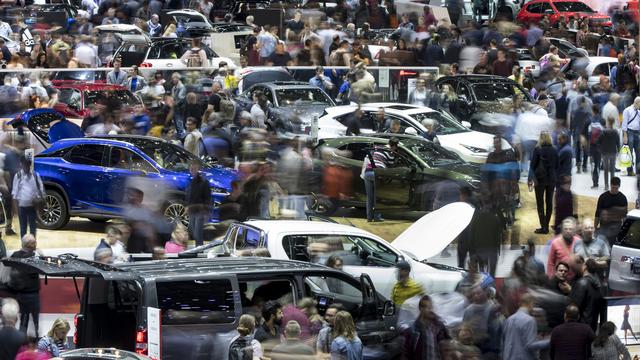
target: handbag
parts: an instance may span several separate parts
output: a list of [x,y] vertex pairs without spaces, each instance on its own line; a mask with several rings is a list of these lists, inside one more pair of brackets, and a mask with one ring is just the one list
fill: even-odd
[[620,149],[618,156],[618,167],[623,169],[631,167],[633,165],[632,160],[631,153],[630,149],[628,145],[623,145]]

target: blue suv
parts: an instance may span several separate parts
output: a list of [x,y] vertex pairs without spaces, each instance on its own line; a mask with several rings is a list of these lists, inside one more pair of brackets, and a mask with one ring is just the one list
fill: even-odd
[[[71,216],[85,217],[93,221],[104,221],[122,216],[125,187],[142,183],[146,198],[162,195],[161,211],[169,221],[188,224],[188,215],[184,200],[186,187],[190,181],[189,164],[196,157],[180,147],[158,138],[142,136],[122,135],[83,138],[80,128],[52,109],[35,109],[23,113],[9,123],[15,127],[26,126],[47,148],[35,156],[34,163],[35,169],[42,178],[46,193],[43,209],[39,213],[39,226],[48,229],[57,229],[65,226]],[[237,177],[235,171],[224,167],[207,165],[203,162],[203,173],[210,183],[212,207],[211,220],[215,221],[218,216],[217,205],[231,192],[231,181]]]

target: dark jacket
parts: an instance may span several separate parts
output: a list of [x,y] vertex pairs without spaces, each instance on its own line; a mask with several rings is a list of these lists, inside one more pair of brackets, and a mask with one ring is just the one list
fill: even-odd
[[[421,338],[421,333],[419,320],[418,318],[410,328],[405,331],[405,335],[403,353],[401,357],[402,360],[423,360],[429,358],[427,354],[423,354],[424,345],[423,344],[424,339]],[[432,331],[435,345],[436,347],[436,352],[439,348],[438,345],[441,341],[451,339],[444,324],[438,319],[434,319],[427,327]]]
[[203,212],[207,212],[211,203],[211,189],[209,184],[202,174],[198,174],[189,184],[186,190],[186,202],[190,213]]
[[620,139],[617,130],[608,128],[603,131],[601,135],[597,141],[601,148],[602,155],[616,155],[620,147]]
[[558,178],[565,176],[571,176],[573,152],[571,147],[568,143],[558,149],[558,163],[557,174]]
[[[40,288],[40,281],[39,276],[37,272],[31,272],[24,270],[12,269],[11,274],[10,286],[18,293],[30,293],[39,292]],[[11,258],[28,258],[36,256],[33,252],[28,252],[22,249],[15,252],[11,255]]]
[[600,283],[596,276],[591,274],[588,274],[578,279],[572,289],[570,296],[571,300],[579,307],[581,317],[580,322],[589,325],[594,332],[597,330],[598,324],[598,317],[604,304],[600,289]]
[[558,160],[558,154],[554,146],[550,145],[543,145],[545,146],[535,147],[530,164],[529,180],[534,180],[539,184],[550,185],[555,184],[557,180]]
[[0,359],[15,359],[19,349],[26,344],[27,340],[26,335],[15,328],[9,326],[5,326],[0,329]]

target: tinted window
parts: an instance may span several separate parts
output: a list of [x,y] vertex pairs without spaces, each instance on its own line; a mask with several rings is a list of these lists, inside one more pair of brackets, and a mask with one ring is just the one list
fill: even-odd
[[235,241],[235,250],[254,249],[260,246],[261,236],[260,232],[253,229],[240,226],[239,225],[236,232]]
[[291,303],[295,297],[294,285],[288,280],[261,280],[241,281],[239,278],[240,297],[243,307],[249,307],[257,304],[261,304],[267,301],[276,300],[281,304]]
[[609,76],[609,65],[608,63],[604,63],[599,65],[594,68],[592,76],[597,76],[602,75]]
[[514,85],[504,82],[495,82],[493,83],[479,83],[473,85],[476,97],[478,101],[495,101],[507,98],[511,99],[515,93]]
[[101,145],[88,145],[79,145],[73,148],[65,158],[68,162],[79,164],[95,166],[102,166],[102,162],[103,152],[104,147]]
[[438,135],[442,135],[465,132],[470,131],[467,129],[449,115],[446,113],[442,113],[435,111],[432,112],[427,112],[410,114],[410,116],[419,122],[426,127],[426,122],[432,122],[435,130]]
[[119,52],[117,56],[121,58],[123,67],[129,67],[133,65],[139,65],[145,60],[147,53],[149,47],[147,45],[137,44],[124,44]]
[[535,3],[537,4],[532,4],[527,7],[528,12],[533,13],[542,13],[541,6],[539,3]]
[[548,10],[552,10],[550,11],[554,12],[550,4],[548,3],[541,3],[541,8],[540,12],[543,13],[544,13]]
[[100,90],[96,91],[85,91],[85,108],[89,108],[90,105],[97,103],[106,103],[108,102],[118,104],[121,106],[132,106],[141,103],[139,99],[133,95],[130,91],[126,90]]
[[59,90],[58,97],[59,101],[72,107],[76,109],[81,109],[82,107],[81,99],[81,95],[79,91],[74,89],[68,88],[64,88]]
[[152,140],[137,138],[128,138],[126,141],[133,144],[150,158],[156,161],[157,165],[171,171],[183,171],[188,169],[189,161],[198,160],[194,155],[180,147],[161,140]]
[[131,170],[156,171],[148,163],[148,162],[139,155],[127,149],[113,147],[110,154],[109,161],[109,167]]
[[622,236],[622,245],[628,247],[640,249],[640,221],[630,219],[626,219],[620,231],[618,240]]
[[595,11],[592,9],[587,5],[581,2],[554,2],[555,7],[556,7],[559,12],[584,12],[591,13]]
[[233,323],[235,319],[235,307],[232,286],[230,280],[192,280],[194,281],[156,282],[158,303],[162,316],[162,325],[190,324],[216,324]]
[[320,105],[325,104],[328,106],[335,106],[329,97],[320,89],[316,88],[310,88],[308,89],[279,89],[275,91],[279,106],[286,107],[310,105]]

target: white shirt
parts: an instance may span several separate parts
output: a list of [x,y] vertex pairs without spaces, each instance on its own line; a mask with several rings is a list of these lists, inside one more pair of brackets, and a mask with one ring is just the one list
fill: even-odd
[[79,43],[74,52],[74,57],[76,57],[81,64],[88,65],[91,67],[96,67],[97,54],[93,47],[85,43]]
[[252,117],[255,123],[257,123],[258,127],[261,128],[265,128],[265,114],[258,104],[255,104],[251,107],[250,112]]
[[6,38],[11,39],[12,30],[10,25],[6,22],[0,21],[0,35],[4,36]]
[[632,105],[624,109],[623,113],[622,130],[625,131],[629,130],[640,131],[640,110],[634,109],[636,108]]
[[[44,195],[44,189],[39,175],[35,174],[27,174],[22,170],[14,175],[13,183],[12,196],[17,202],[19,207],[26,207],[33,206],[33,200],[42,195]],[[38,180],[35,180],[37,176]]]
[[523,113],[518,116],[517,123],[515,131],[523,141],[531,140],[532,141],[537,141],[542,130],[550,131],[552,127],[552,120],[546,115],[546,111],[540,108],[538,113],[528,112]]
[[199,130],[195,130],[187,134],[184,141],[184,149],[190,152],[196,156],[199,156],[199,141],[202,137],[202,135]]
[[619,112],[617,108],[613,103],[609,101],[604,106],[602,110],[602,116],[606,123],[609,119],[613,119],[613,128],[616,129],[620,129]]

